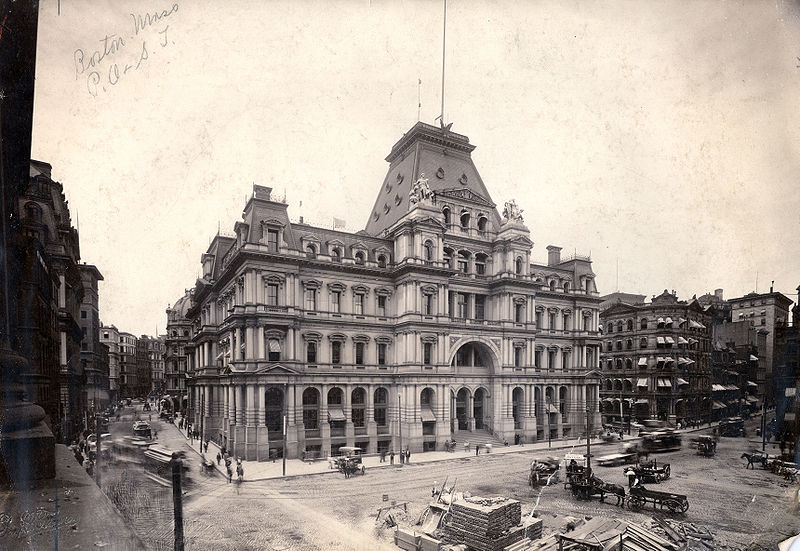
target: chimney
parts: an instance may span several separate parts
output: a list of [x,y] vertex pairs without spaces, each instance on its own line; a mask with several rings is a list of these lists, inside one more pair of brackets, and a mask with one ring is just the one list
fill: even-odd
[[272,188],[270,187],[257,185],[253,184],[253,198],[260,199],[270,201],[271,197]]
[[560,255],[561,247],[551,245],[547,246],[548,256],[548,266],[555,266],[560,264]]
[[720,301],[723,301],[723,289],[715,289],[714,294],[716,298]]
[[770,293],[773,293],[774,284],[774,280],[772,280],[771,283],[770,289]]

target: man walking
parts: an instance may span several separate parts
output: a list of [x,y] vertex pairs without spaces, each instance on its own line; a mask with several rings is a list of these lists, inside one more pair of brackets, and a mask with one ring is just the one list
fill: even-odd
[[393,450],[391,450],[390,455],[390,465],[394,465],[395,453]]
[[411,455],[410,448],[407,448],[406,451],[405,455],[406,459],[406,464],[409,464],[410,462],[410,457]]

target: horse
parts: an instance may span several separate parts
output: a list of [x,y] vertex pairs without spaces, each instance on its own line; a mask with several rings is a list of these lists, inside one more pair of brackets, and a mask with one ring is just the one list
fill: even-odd
[[759,463],[765,468],[767,468],[767,459],[765,456],[755,455],[756,454],[743,453],[740,458],[743,459],[747,459],[748,462],[745,468],[749,468],[754,469],[754,464]]
[[600,492],[600,502],[604,501],[605,494],[609,494],[615,496],[617,500],[616,506],[623,506],[626,494],[623,486],[611,483],[607,483],[593,476],[591,480],[592,482],[593,490]]

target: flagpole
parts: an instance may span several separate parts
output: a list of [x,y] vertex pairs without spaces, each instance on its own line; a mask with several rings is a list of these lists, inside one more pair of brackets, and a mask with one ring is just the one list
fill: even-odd
[[446,38],[446,0],[443,0],[444,11],[443,24],[443,39],[442,62],[442,82],[441,105],[440,122],[443,128],[445,124],[444,117],[445,93],[445,56],[446,48],[445,50]]

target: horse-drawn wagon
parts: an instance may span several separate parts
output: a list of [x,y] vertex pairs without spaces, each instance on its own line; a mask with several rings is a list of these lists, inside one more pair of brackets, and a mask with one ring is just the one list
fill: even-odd
[[[632,469],[637,478],[643,482],[653,482],[658,483],[669,478],[671,473],[670,467],[670,463],[663,463],[659,465],[655,459],[647,462],[641,462],[629,468]],[[628,468],[624,471],[627,472]]]
[[696,444],[697,454],[707,457],[714,457],[717,443],[711,436],[707,435],[700,435],[696,440]]
[[560,466],[558,460],[551,458],[541,460],[535,459],[531,464],[528,483],[532,488],[540,485],[548,485],[558,481],[558,475]]
[[617,497],[617,506],[623,506],[625,498],[625,490],[623,486],[615,484],[607,483],[595,476],[584,472],[583,475],[574,477],[571,481],[570,488],[573,496],[581,500],[589,500],[596,495],[600,495],[600,501],[603,502],[607,494]]
[[629,491],[628,500],[629,507],[635,510],[640,509],[645,506],[648,502],[653,503],[654,509],[658,506],[662,509],[665,507],[672,512],[679,513],[685,513],[689,507],[687,496],[680,494],[652,490],[640,485],[632,487]]

